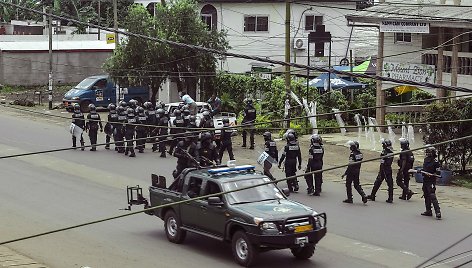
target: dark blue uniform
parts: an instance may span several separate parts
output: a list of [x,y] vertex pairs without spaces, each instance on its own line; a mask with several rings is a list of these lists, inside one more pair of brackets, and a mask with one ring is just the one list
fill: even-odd
[[[312,144],[309,150],[309,158],[306,170],[306,172],[310,172],[320,170],[323,168],[323,163],[324,149],[321,144]],[[309,174],[305,176],[305,178],[308,188],[307,190],[309,194],[319,195],[322,190],[322,173]]]

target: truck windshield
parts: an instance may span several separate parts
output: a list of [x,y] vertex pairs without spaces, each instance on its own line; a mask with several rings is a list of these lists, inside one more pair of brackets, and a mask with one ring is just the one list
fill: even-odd
[[87,78],[83,80],[79,83],[79,84],[75,86],[75,88],[80,89],[87,89],[91,87],[97,80],[98,79],[91,78]]
[[[236,204],[249,203],[268,200],[276,200],[284,198],[277,187],[271,183],[266,185],[256,186],[256,187],[243,190],[226,194],[226,198],[230,204]],[[228,191],[235,190],[256,185],[267,182],[266,178],[259,178],[255,179],[249,179],[230,182],[223,184],[224,191]]]

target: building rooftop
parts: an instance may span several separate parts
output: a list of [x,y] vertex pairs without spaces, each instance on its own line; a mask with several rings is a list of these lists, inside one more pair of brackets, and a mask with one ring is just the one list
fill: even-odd
[[[82,50],[105,51],[113,51],[116,45],[112,44],[107,44],[106,41],[103,40],[99,41],[53,41],[52,47],[53,51],[78,51]],[[3,52],[9,52],[7,51],[16,52],[34,52],[49,51],[49,41],[38,41],[34,42],[28,41],[21,41],[19,42],[0,42],[0,50]]]
[[358,23],[377,24],[384,20],[397,20],[423,22],[429,23],[435,27],[469,28],[472,28],[472,7],[470,6],[433,5],[412,5],[397,3],[381,3],[363,10],[354,12],[346,16],[349,23]]

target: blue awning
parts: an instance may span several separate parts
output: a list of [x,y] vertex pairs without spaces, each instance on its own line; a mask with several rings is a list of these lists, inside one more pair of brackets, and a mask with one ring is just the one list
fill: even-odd
[[[361,89],[366,87],[366,84],[354,82],[341,78],[332,72],[330,78],[331,85],[331,89],[336,89],[334,90],[343,89]],[[327,82],[328,84],[328,73],[323,73],[318,77],[310,81],[309,84],[311,87],[315,87],[319,89],[324,89],[328,87]]]

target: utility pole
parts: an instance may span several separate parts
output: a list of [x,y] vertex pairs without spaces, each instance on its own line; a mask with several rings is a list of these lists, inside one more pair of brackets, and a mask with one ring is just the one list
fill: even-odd
[[48,11],[48,29],[49,49],[49,65],[48,86],[48,91],[49,110],[52,110],[52,103],[53,97],[52,93],[53,89],[53,64],[52,43],[52,36],[53,32],[52,27],[52,19],[51,12],[52,14],[52,9],[53,8],[49,7]]
[[[444,58],[444,28],[440,27],[438,30],[438,45],[439,43],[437,58],[437,66],[436,83],[440,85],[444,84],[443,83],[443,78]],[[444,89],[437,89],[436,92],[436,97],[438,98],[447,96],[446,95],[446,90]]]
[[[385,106],[385,93],[382,89],[382,81],[377,79],[376,84],[376,106],[380,106],[376,110],[376,118],[379,125],[385,125],[385,115],[386,111]],[[377,59],[376,74],[380,76],[382,75],[382,71],[384,54],[384,33],[379,31],[378,44],[378,48]],[[379,3],[384,3],[386,0],[380,0]],[[384,128],[381,128],[383,132]]]
[[[290,53],[291,49],[290,44],[291,44],[290,37],[291,11],[291,5],[290,0],[285,0],[286,6],[285,30],[285,61],[286,63],[290,63],[291,56]],[[290,99],[291,91],[291,79],[290,66],[286,65],[285,68],[285,83],[286,95],[286,99]],[[290,126],[290,122],[288,119],[286,122],[288,129]],[[290,117],[290,113],[288,113],[288,117]]]
[[[117,0],[113,0],[113,4],[114,20],[114,27],[115,31],[119,30],[118,29],[118,15]],[[115,34],[115,48],[116,48],[119,42],[119,37],[117,32],[116,31]]]
[[[101,21],[101,0],[99,0],[98,3],[98,24],[100,27]],[[100,40],[100,28],[98,28],[98,40]]]

